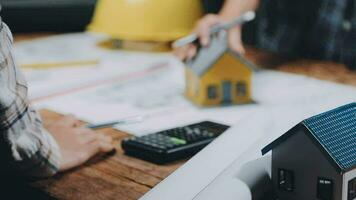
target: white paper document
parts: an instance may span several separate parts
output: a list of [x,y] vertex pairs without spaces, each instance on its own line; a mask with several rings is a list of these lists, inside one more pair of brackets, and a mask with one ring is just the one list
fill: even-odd
[[230,125],[239,123],[240,119],[244,118],[250,114],[268,106],[290,105],[291,107],[322,103],[334,100],[329,97],[339,97],[348,94],[356,93],[354,88],[294,75],[279,72],[265,71],[259,72],[255,74],[254,83],[254,104],[217,107],[204,108],[194,105],[184,97],[184,71],[181,65],[173,59],[168,59],[167,64],[153,70],[148,70],[144,73],[136,72],[132,74],[140,73],[138,76],[129,76],[129,79],[121,75],[122,79],[109,83],[49,99],[38,103],[42,108],[51,109],[61,113],[72,114],[90,123],[100,123],[122,119],[134,116],[143,116],[143,122],[117,126],[116,128],[130,133],[134,135],[141,135],[178,126],[189,124],[205,120],[210,120],[224,123]]

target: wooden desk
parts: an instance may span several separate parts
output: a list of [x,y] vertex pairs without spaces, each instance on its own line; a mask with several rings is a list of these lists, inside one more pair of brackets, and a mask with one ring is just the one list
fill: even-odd
[[[183,161],[164,166],[160,166],[136,159],[125,156],[119,144],[123,138],[128,137],[128,134],[110,129],[102,129],[100,133],[111,135],[115,140],[117,151],[115,155],[104,158],[97,158],[91,161],[84,166],[46,180],[32,182],[31,186],[45,192],[50,196],[61,199],[93,199],[98,200],[103,199],[108,200],[112,199],[129,200],[137,199],[148,191],[184,163]],[[356,86],[356,72],[349,71],[344,65],[333,63],[307,60],[287,61],[283,61],[274,55],[268,54],[252,48],[248,48],[247,57],[258,65],[278,70],[306,75],[321,79],[333,81]],[[41,113],[46,124],[61,119],[61,115],[55,113],[50,111],[43,110]],[[19,40],[33,38],[39,36],[28,35],[16,37]]]
[[[179,162],[164,166],[160,166],[143,161],[123,155],[120,145],[122,139],[128,137],[128,134],[108,128],[100,131],[103,134],[111,135],[114,139],[118,151],[115,155],[104,158],[97,158],[91,161],[84,166],[66,173],[57,175],[51,179],[31,183],[32,186],[49,194],[50,196],[61,199],[73,199],[77,200],[81,199],[90,200],[111,200],[109,199],[132,200],[137,199],[147,192],[153,187],[184,163],[184,161]],[[54,121],[60,120],[62,116],[50,111],[44,110],[40,112],[45,120],[45,124]]]

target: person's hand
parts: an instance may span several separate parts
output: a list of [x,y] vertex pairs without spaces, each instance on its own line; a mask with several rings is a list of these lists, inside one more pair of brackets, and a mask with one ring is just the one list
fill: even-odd
[[[209,32],[212,27],[217,24],[226,22],[232,20],[221,17],[220,15],[208,14],[199,21],[196,26],[194,32],[198,34],[200,43],[204,48],[204,46],[208,46],[210,42],[210,36]],[[242,43],[241,34],[241,28],[242,27],[238,26],[234,28],[233,28],[228,31],[228,43],[230,48],[234,51],[242,54],[246,53]],[[193,44],[189,44],[187,45],[176,49],[174,53],[179,59],[184,60],[193,58],[196,55],[197,51],[197,47]]]
[[108,153],[114,150],[114,146],[112,144],[112,138],[102,134],[96,133],[82,126],[80,126],[79,122],[72,117],[68,116],[57,122],[47,125],[47,129],[53,136],[59,145],[62,156],[62,159],[60,167],[60,171],[64,171],[78,166],[85,163],[87,161],[92,157],[100,153]]

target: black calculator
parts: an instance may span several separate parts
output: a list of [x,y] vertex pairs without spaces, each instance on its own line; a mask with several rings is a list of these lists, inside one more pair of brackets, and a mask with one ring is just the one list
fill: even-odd
[[138,158],[158,164],[164,164],[193,156],[229,128],[229,126],[209,121],[202,122],[190,125],[167,130],[139,137],[134,137],[126,139],[122,141],[122,147],[126,155],[132,156]]

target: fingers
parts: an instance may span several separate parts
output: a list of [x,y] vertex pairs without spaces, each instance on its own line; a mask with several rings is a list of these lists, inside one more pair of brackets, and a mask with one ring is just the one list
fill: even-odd
[[[220,16],[211,14],[206,16],[198,22],[195,32],[198,34],[200,43],[203,46],[208,46],[210,42],[210,29],[215,25],[220,23],[224,21]],[[228,41],[230,49],[236,52],[241,54],[245,54],[245,49],[242,42],[241,33],[241,27],[237,27],[230,30],[229,29],[229,34]],[[189,44],[176,50],[174,53],[180,60],[193,59],[197,52],[197,48],[194,44]]]
[[80,139],[82,143],[83,144],[87,144],[93,142],[97,140],[102,141],[108,143],[112,143],[112,138],[108,136],[102,135],[104,134],[92,133],[84,133],[80,135],[81,138]]
[[181,60],[185,60],[187,51],[188,51],[189,47],[189,45],[185,45],[185,46],[175,49],[173,53],[174,53],[175,56]]
[[197,50],[196,46],[192,44],[189,44],[187,45],[176,50],[175,49],[174,55],[179,58],[179,59],[184,61],[185,60],[194,58],[194,57],[196,54]]
[[[101,153],[104,154],[112,152],[114,149],[113,142],[111,137],[85,130],[83,127],[80,132],[71,136],[70,140],[66,142],[67,146],[60,145],[61,148],[62,158],[60,169],[60,171],[64,171],[81,165],[88,161],[91,158],[96,155]],[[77,137],[77,139],[74,139],[73,136]]]
[[[199,38],[199,41],[202,46],[208,46],[210,42],[210,29],[215,25],[221,22],[221,18],[217,15],[214,15],[210,14],[208,15],[207,15],[197,23],[195,30]],[[185,60],[194,58],[197,52],[197,47],[193,44],[188,44],[183,47],[176,49],[174,53],[175,56],[184,61]]]
[[82,132],[77,134],[81,135],[79,137],[81,138],[79,139],[82,144],[86,144],[91,142],[97,140],[98,134],[92,133],[88,133]]
[[193,45],[188,49],[187,54],[187,59],[193,59],[195,56],[197,52],[197,47],[194,45]]
[[98,134],[100,135],[99,138],[101,140],[107,143],[108,143],[112,144],[113,140],[112,137],[107,136],[102,134]]
[[80,160],[82,163],[87,161],[88,160],[92,157],[100,153],[108,153],[114,150],[114,146],[109,142],[104,141],[104,140],[99,139],[91,142],[86,145],[83,150],[84,150],[83,155]]
[[79,127],[77,127],[73,128],[74,132],[78,135],[85,136],[91,135],[95,135],[96,133],[94,131],[83,126]]
[[238,28],[231,29],[229,32],[228,41],[230,49],[236,52],[241,54],[245,54],[245,49],[243,45],[241,34],[241,27],[236,27]]
[[221,22],[221,20],[219,16],[215,15],[208,15],[198,22],[198,23],[196,31],[199,37],[200,44],[203,46],[208,46],[210,42],[210,29],[215,25]]
[[112,150],[113,147],[112,142],[113,142],[112,137],[104,135],[99,133],[92,132],[87,134],[82,134],[80,135],[83,145],[88,146],[92,146],[97,144],[98,143],[106,146],[110,146],[111,150]]
[[[112,140],[108,137],[103,135],[95,137],[95,139],[88,143],[82,146],[78,151],[79,152],[73,152],[73,154],[69,156],[67,157],[70,157],[69,167],[62,167],[67,169],[73,167],[78,166],[86,162],[91,158],[100,153],[108,153],[114,150],[114,146],[112,144]],[[75,154],[77,154],[77,156],[73,156],[74,153]]]

